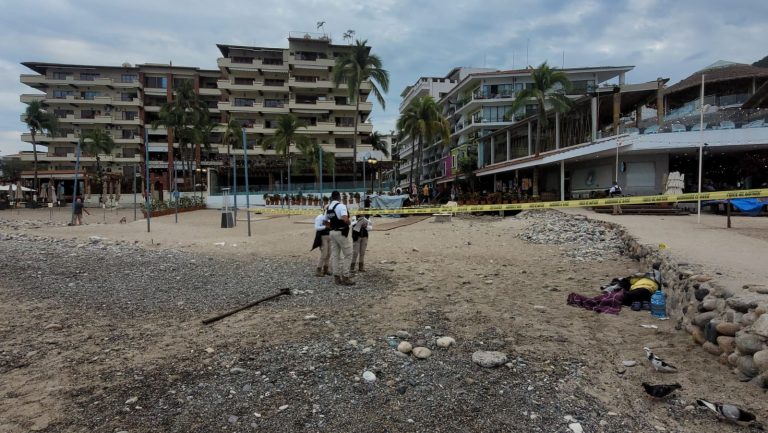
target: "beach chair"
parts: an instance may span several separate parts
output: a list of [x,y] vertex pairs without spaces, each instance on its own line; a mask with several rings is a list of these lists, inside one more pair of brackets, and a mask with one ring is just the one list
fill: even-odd
[[679,123],[675,123],[671,125],[671,132],[675,133],[676,132],[686,132],[687,130],[685,126],[683,124]]
[[733,121],[721,121],[720,124],[720,129],[722,130],[731,129],[735,129],[735,125]]
[[642,133],[647,134],[657,134],[659,131],[659,126],[657,125],[652,125],[644,129],[646,130]]
[[[699,131],[701,126],[701,124],[700,123],[696,123],[691,127],[691,131]],[[706,130],[708,126],[708,123],[705,122],[703,125],[704,130]]]

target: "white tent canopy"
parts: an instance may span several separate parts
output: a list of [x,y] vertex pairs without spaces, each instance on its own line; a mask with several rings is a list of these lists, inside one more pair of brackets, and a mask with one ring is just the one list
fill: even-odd
[[[17,186],[12,184],[10,185],[0,185],[0,191],[16,191],[17,187]],[[22,192],[31,192],[35,190],[33,189],[22,186],[20,187]]]

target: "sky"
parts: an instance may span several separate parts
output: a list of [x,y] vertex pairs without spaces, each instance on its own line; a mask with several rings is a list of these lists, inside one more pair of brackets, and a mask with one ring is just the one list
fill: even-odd
[[768,0],[741,0],[730,2],[719,0],[605,0],[460,0],[322,0],[207,0],[120,0],[0,0],[0,156],[32,148],[19,140],[24,127],[19,117],[25,108],[18,95],[37,91],[19,83],[19,74],[32,73],[19,62],[32,61],[107,65],[160,63],[216,69],[217,43],[286,47],[289,31],[315,32],[317,21],[325,21],[324,30],[339,44],[345,31],[352,28],[357,38],[366,39],[391,75],[385,110],[375,103],[371,120],[375,129],[384,132],[394,129],[402,90],[422,76],[443,76],[456,65],[507,69],[539,64],[544,61],[559,67],[635,65],[627,77],[627,83],[646,82],[663,76],[673,83],[720,59],[750,64],[768,55],[768,47],[763,43],[768,22]]

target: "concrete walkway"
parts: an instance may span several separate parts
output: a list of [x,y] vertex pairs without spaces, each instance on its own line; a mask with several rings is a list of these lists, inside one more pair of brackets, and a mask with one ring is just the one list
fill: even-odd
[[665,244],[670,254],[680,262],[702,265],[709,274],[722,273],[717,278],[721,284],[734,288],[749,284],[768,285],[768,218],[732,217],[732,229],[726,229],[726,216],[702,214],[701,224],[697,224],[697,215],[683,216],[613,215],[598,214],[588,209],[565,209],[565,213],[586,215],[591,219],[602,220],[622,225],[641,242],[657,247],[661,244]]

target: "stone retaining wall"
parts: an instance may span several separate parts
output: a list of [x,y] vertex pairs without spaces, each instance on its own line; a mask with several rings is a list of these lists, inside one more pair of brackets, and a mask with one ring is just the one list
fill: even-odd
[[741,381],[749,382],[764,388],[768,388],[768,305],[768,285],[746,286],[734,289],[720,286],[715,277],[701,272],[695,272],[690,265],[676,261],[666,252],[640,243],[622,227],[611,223],[604,223],[618,231],[625,246],[625,254],[640,262],[640,269],[650,269],[654,263],[659,263],[664,280],[663,284],[667,297],[667,313],[680,330],[684,329],[691,335],[694,342],[713,355],[718,357],[720,363],[730,366]]

